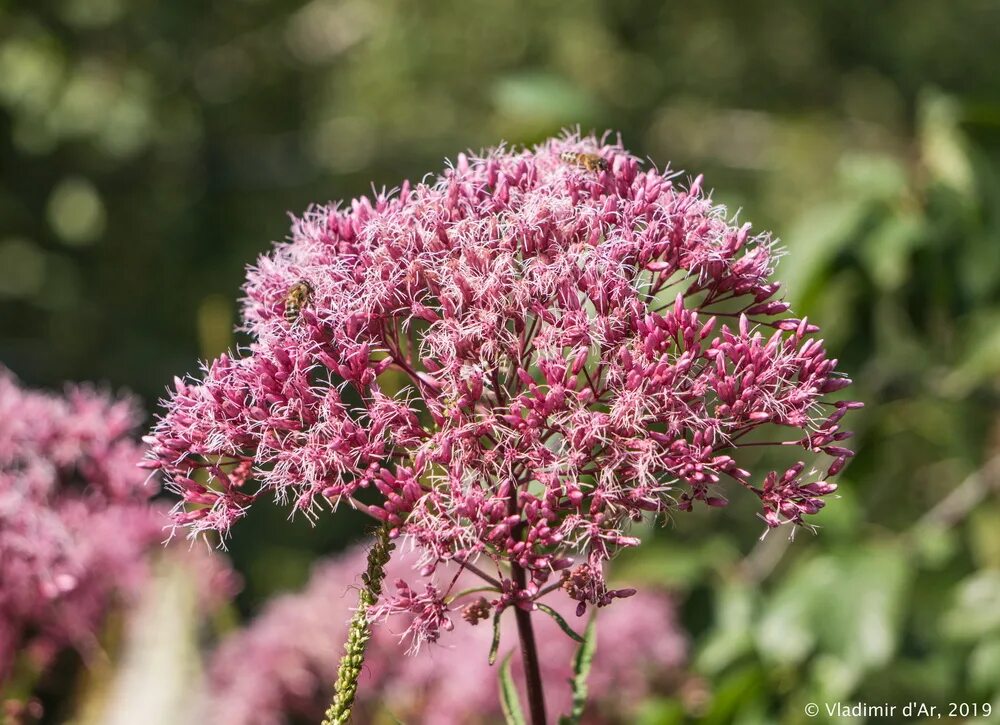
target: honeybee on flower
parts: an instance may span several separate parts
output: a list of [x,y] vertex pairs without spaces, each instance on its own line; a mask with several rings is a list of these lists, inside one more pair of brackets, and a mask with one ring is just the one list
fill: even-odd
[[284,299],[284,319],[289,325],[294,324],[298,319],[303,308],[311,301],[314,291],[312,286],[306,279],[301,279],[289,288]]
[[607,160],[598,154],[579,152],[571,152],[567,151],[560,154],[560,158],[563,162],[586,169],[591,172],[597,173],[609,170],[610,166]]

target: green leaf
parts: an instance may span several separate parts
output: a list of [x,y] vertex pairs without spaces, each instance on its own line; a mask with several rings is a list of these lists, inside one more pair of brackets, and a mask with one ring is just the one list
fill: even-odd
[[814,655],[823,656],[822,667],[827,675],[821,679],[822,695],[830,699],[844,697],[868,673],[887,665],[897,650],[910,590],[911,555],[901,547],[887,543],[870,545],[862,551],[848,548],[801,560],[788,572],[772,595],[766,598],[754,633],[754,642],[763,660],[771,666],[796,668]]
[[579,643],[584,644],[586,640],[573,630],[561,615],[551,607],[545,604],[538,603],[537,606],[539,610],[547,614],[553,618],[562,630],[567,635]]
[[493,617],[493,637],[488,660],[491,666],[495,663],[500,642],[500,617],[503,610],[498,610]]
[[973,573],[955,586],[952,595],[954,602],[949,610],[942,616],[941,631],[953,642],[975,642],[1000,632],[1000,571],[984,569]]
[[706,710],[699,721],[708,724],[717,725],[723,723],[732,723],[738,720],[739,714],[760,709],[767,682],[763,669],[757,663],[745,666],[738,666],[712,679],[713,685],[712,697],[706,705]]
[[823,285],[838,256],[856,242],[858,232],[873,203],[866,199],[847,198],[829,202],[809,208],[794,224],[788,238],[794,241],[792,252],[782,264],[782,274],[783,286],[788,292],[790,299],[797,309],[811,297],[822,297]]
[[997,687],[996,683],[1000,682],[1000,640],[995,639],[983,642],[977,645],[969,657],[968,668],[970,684],[983,694],[989,694]]
[[920,151],[922,164],[933,180],[952,188],[966,198],[972,197],[975,191],[975,175],[968,141],[961,127],[962,109],[958,101],[936,91],[925,91],[919,101],[918,110]]
[[682,725],[685,721],[685,708],[678,698],[652,697],[644,700],[639,704],[639,708],[635,716],[635,725]]
[[597,644],[596,621],[596,616],[592,616],[585,632],[583,642],[578,649],[573,663],[574,677],[570,682],[573,696],[571,715],[560,717],[560,725],[577,725],[582,717],[586,705],[587,695],[587,681]]
[[517,690],[512,678],[511,669],[512,650],[505,658],[502,663],[499,675],[501,698],[501,706],[507,725],[526,725]]
[[943,377],[942,390],[953,397],[959,397],[967,395],[976,387],[994,379],[1000,370],[1000,312],[994,309],[973,312],[964,324],[965,332],[965,343],[956,365]]
[[857,252],[872,279],[881,290],[892,291],[899,289],[911,279],[911,258],[914,253],[926,240],[926,234],[920,217],[915,213],[898,213],[883,220],[860,241]]
[[969,544],[971,552],[979,568],[986,569],[1000,569],[1000,505],[985,501],[977,505],[970,517],[969,524]]
[[721,672],[752,649],[752,621],[758,601],[755,591],[743,584],[734,581],[723,585],[715,592],[714,613],[715,626],[707,633],[696,657],[696,665],[701,672],[714,675]]

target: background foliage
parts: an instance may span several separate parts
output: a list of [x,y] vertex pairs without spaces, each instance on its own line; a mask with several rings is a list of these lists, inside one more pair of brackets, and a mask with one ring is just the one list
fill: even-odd
[[[680,594],[696,652],[688,691],[643,705],[643,723],[670,723],[697,716],[712,722],[800,722],[806,701],[991,702],[1000,711],[1000,386],[1000,7],[989,0],[865,2],[854,0],[671,3],[611,0],[417,3],[404,0],[172,0],[0,0],[0,359],[28,384],[55,386],[65,379],[95,379],[139,391],[151,407],[172,376],[237,342],[231,335],[243,267],[288,229],[286,210],[301,211],[311,202],[347,198],[440,168],[443,156],[497,142],[530,143],[568,126],[619,129],[627,146],[658,163],[706,174],[706,185],[743,217],[780,235],[790,252],[778,272],[798,310],[822,321],[828,344],[858,381],[852,395],[869,406],[854,418],[859,456],[842,477],[841,498],[821,514],[819,536],[757,538],[763,528],[746,506],[679,517],[647,547],[621,562],[633,577],[668,578]],[[248,582],[240,603],[246,614],[275,591],[302,584],[310,561],[358,536],[362,522],[343,516],[315,528],[262,508],[238,529],[231,551]]]

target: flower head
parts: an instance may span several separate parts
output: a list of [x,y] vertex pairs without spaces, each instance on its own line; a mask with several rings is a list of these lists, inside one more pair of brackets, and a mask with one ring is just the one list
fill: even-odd
[[397,579],[395,583],[396,592],[372,608],[369,617],[376,621],[383,620],[393,615],[404,613],[410,615],[410,624],[403,637],[409,636],[412,643],[410,649],[412,653],[416,653],[424,642],[436,642],[442,630],[451,631],[454,626],[448,614],[449,608],[437,587],[429,583],[425,585],[425,591],[421,593],[416,592],[402,579]]
[[[495,150],[475,159],[463,155],[436,180],[340,205],[314,207],[295,222],[291,237],[249,271],[243,317],[254,341],[243,355],[212,360],[197,381],[178,380],[150,442],[150,466],[164,470],[170,487],[183,497],[174,520],[194,531],[227,530],[259,496],[274,497],[313,517],[323,505],[351,504],[388,523],[417,548],[425,573],[445,561],[476,563],[497,574],[498,606],[532,607],[535,598],[555,589],[575,558],[583,558],[563,589],[580,602],[603,605],[626,593],[606,590],[602,566],[619,549],[637,544],[628,527],[647,513],[725,505],[732,483],[761,498],[766,525],[801,524],[836,486],[826,480],[847,460],[839,420],[853,404],[827,402],[826,396],[846,386],[808,320],[791,318],[772,276],[777,255],[772,237],[733,224],[702,190],[700,177],[685,190],[666,172],[643,168],[623,147],[569,135],[524,151]],[[801,463],[782,473],[755,474],[739,466],[739,450],[745,445],[795,446],[834,459],[825,476]]]

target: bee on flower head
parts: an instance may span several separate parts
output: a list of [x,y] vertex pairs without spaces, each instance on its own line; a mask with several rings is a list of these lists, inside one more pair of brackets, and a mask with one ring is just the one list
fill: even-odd
[[284,318],[287,323],[294,324],[297,320],[301,312],[302,308],[309,304],[313,294],[313,288],[307,280],[301,279],[290,288],[286,294],[284,301]]
[[607,160],[597,154],[578,152],[571,152],[567,151],[561,153],[560,157],[563,162],[584,168],[591,172],[598,173],[602,171],[606,171],[610,168]]

